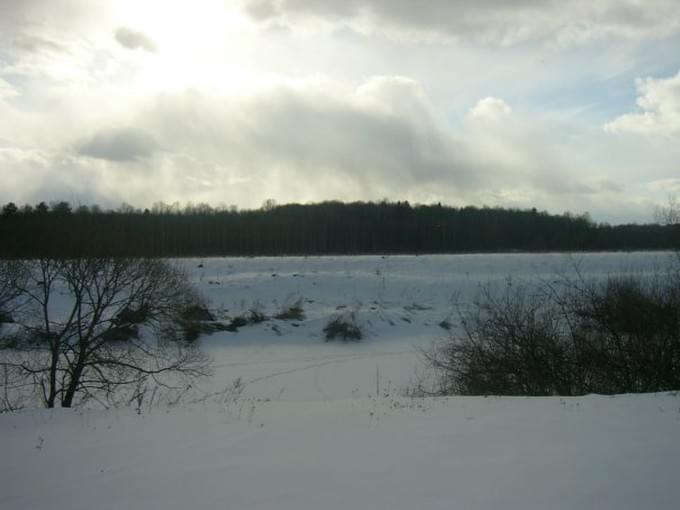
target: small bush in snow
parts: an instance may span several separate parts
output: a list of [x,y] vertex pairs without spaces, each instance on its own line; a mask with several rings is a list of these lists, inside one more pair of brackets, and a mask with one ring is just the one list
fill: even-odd
[[267,320],[268,318],[261,309],[257,308],[252,308],[254,309],[249,310],[246,316],[248,323],[255,324],[261,323]]
[[327,341],[338,338],[344,341],[357,341],[362,339],[363,335],[362,331],[357,322],[355,312],[346,312],[332,317],[323,330]]
[[243,316],[237,316],[232,319],[226,328],[226,330],[231,332],[235,332],[241,327],[248,325],[248,320]]
[[282,308],[279,312],[274,318],[280,320],[289,320],[302,321],[305,317],[304,310],[302,306],[302,300],[300,299],[294,303],[286,306]]
[[206,305],[202,303],[196,302],[185,307],[180,313],[181,318],[187,321],[206,321],[211,322],[216,320],[215,316],[209,311]]
[[229,326],[217,320],[214,314],[209,311],[206,304],[196,297],[193,303],[188,304],[187,306],[180,310],[175,321],[175,327],[176,331],[174,336],[190,343],[196,341],[201,335],[208,335],[220,331],[229,331]]
[[251,308],[241,315],[234,317],[225,328],[227,331],[236,332],[240,328],[252,324],[258,324],[266,321],[270,318],[264,313],[262,305],[256,302]]
[[113,320],[117,325],[137,324],[141,324],[148,321],[151,313],[150,306],[146,304],[136,307],[128,306],[119,312]]

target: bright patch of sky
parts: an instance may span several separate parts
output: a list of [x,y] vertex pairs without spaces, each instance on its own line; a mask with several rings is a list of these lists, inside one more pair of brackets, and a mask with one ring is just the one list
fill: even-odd
[[0,203],[63,200],[114,207],[124,201],[143,208],[161,200],[258,207],[269,197],[281,203],[291,201],[407,199],[412,202],[537,207],[554,213],[587,211],[599,222],[652,222],[655,207],[680,190],[680,7],[675,0],[522,1],[384,0],[179,0],[171,2],[156,0],[0,0]]

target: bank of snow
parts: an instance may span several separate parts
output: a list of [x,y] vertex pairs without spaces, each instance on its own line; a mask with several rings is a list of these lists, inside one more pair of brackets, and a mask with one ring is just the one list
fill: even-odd
[[0,509],[182,509],[192,508],[305,510],[360,508],[383,509],[607,509],[675,509],[680,499],[680,398],[671,394],[568,398],[458,398],[414,400],[380,398],[303,402],[264,402],[246,399],[221,406],[213,402],[138,415],[131,411],[28,411],[0,417],[3,457],[0,467]]

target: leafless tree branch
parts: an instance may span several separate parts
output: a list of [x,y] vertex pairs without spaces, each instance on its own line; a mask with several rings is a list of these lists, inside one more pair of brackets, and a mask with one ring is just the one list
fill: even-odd
[[[189,380],[209,374],[208,358],[196,348],[178,340],[178,319],[184,310],[199,300],[184,273],[167,262],[155,259],[105,258],[84,258],[80,259],[45,259],[15,262],[11,274],[24,277],[8,276],[1,281],[0,289],[8,288],[0,302],[12,303],[21,334],[19,340],[2,343],[0,366],[32,379],[46,406],[72,407],[79,400],[109,401],[123,388],[133,386],[138,388],[149,382],[171,388],[178,388],[190,384]],[[147,325],[153,337],[135,338],[137,326]]]

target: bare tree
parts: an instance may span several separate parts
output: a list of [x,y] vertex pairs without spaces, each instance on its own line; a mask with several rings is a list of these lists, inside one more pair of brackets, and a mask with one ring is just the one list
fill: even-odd
[[668,225],[680,225],[680,201],[676,194],[671,194],[668,198],[667,205],[658,207],[655,214],[656,220],[660,223]]
[[[677,239],[680,239],[680,201],[675,193],[668,196],[667,206],[658,207],[655,214],[656,220],[659,223],[671,226],[675,229],[675,235]],[[680,249],[675,249],[675,270],[676,276],[680,277]]]
[[9,260],[0,260],[0,325],[11,320],[11,314],[17,305],[17,299],[20,293],[19,289],[23,284],[24,276],[21,264],[15,261]]
[[[187,387],[192,379],[209,373],[208,358],[196,348],[179,339],[180,317],[187,308],[196,304],[198,298],[183,272],[162,261],[154,259],[103,258],[68,259],[44,259],[22,262],[25,280],[16,280],[14,289],[20,303],[16,314],[20,329],[19,338],[4,347],[0,364],[19,371],[25,379],[31,379],[46,407],[71,407],[78,400],[96,399],[102,402],[112,402],[125,388],[133,392],[150,382],[167,387]],[[155,335],[139,335],[137,325],[145,324]]]

